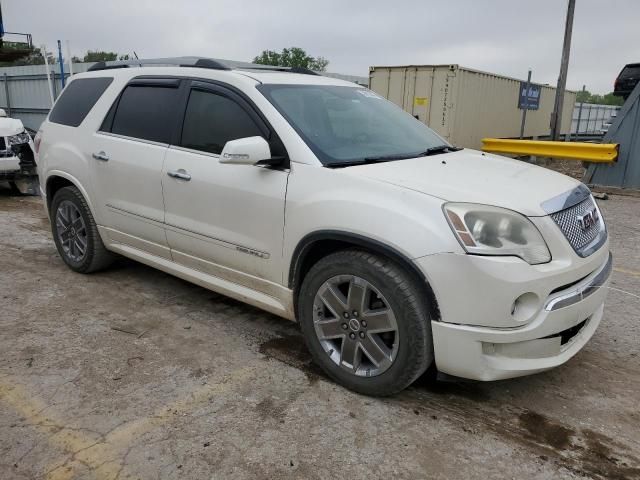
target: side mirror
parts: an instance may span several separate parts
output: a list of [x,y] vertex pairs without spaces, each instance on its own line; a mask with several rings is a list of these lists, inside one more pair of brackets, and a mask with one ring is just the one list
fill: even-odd
[[225,145],[220,155],[219,159],[219,163],[245,165],[254,165],[262,162],[267,163],[271,158],[270,148],[268,143],[262,136],[254,136],[228,141]]

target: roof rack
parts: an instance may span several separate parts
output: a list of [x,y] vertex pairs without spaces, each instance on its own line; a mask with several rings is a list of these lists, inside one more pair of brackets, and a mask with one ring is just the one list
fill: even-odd
[[168,57],[170,58],[146,59],[141,59],[114,61],[107,62],[103,61],[98,62],[91,66],[87,71],[95,71],[113,69],[134,67],[155,66],[177,66],[186,67],[205,68],[219,70],[230,70],[232,69],[217,60],[201,57]]
[[141,59],[114,61],[100,61],[91,66],[87,71],[95,71],[133,67],[156,66],[173,66],[188,67],[205,68],[217,70],[245,70],[264,71],[285,72],[312,75],[321,75],[309,69],[301,67],[290,67],[266,65],[210,58],[185,56],[186,57],[173,57],[153,59]]

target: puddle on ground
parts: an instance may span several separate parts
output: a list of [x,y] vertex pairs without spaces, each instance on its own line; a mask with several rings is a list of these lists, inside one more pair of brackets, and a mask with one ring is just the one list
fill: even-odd
[[548,445],[557,450],[564,450],[571,444],[571,440],[575,432],[564,426],[553,422],[542,415],[531,411],[524,411],[519,416],[519,420],[520,424],[528,433],[535,442]]

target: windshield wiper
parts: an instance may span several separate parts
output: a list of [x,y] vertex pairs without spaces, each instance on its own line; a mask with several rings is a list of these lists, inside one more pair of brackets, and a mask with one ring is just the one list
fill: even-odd
[[419,155],[417,156],[428,156],[442,153],[446,153],[458,151],[463,149],[460,147],[456,147],[448,145],[440,145],[438,146],[430,147]]
[[324,164],[326,167],[333,168],[337,168],[387,162],[397,160],[401,160],[421,157],[443,153],[453,152],[461,150],[463,148],[446,145],[441,145],[439,146],[431,147],[423,152],[415,154],[411,153],[407,154],[400,154],[366,157],[362,159],[340,162],[331,162]]
[[346,167],[359,165],[363,165],[377,163],[381,163],[390,161],[403,159],[412,158],[405,155],[388,155],[390,156],[367,157],[362,159],[347,161],[333,162],[325,163],[324,166],[334,168]]

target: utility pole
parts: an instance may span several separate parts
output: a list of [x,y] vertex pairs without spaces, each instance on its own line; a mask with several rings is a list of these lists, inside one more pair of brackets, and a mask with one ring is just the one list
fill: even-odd
[[558,80],[553,112],[551,118],[551,140],[559,140],[560,134],[563,107],[566,84],[572,34],[572,30],[575,7],[575,0],[568,0],[568,4],[566,20],[562,55],[560,71]]

